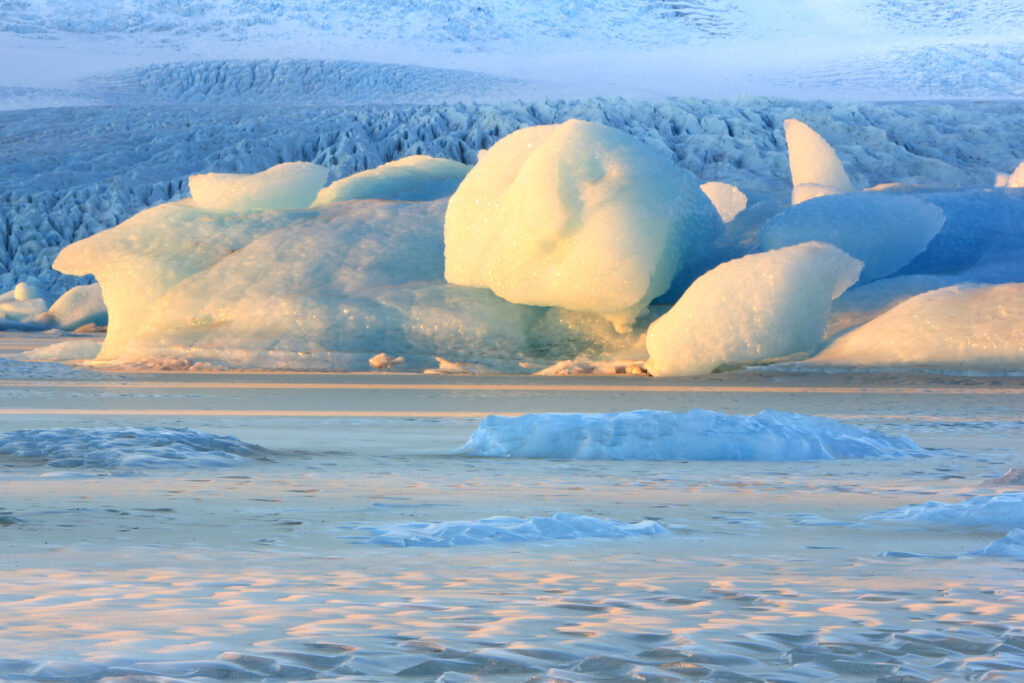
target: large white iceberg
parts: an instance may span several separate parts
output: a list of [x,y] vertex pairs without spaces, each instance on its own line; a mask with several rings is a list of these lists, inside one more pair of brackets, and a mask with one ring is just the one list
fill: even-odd
[[759,230],[762,248],[773,249],[809,241],[820,241],[832,244],[865,263],[860,278],[865,282],[890,275],[905,266],[924,250],[942,227],[945,219],[943,211],[934,205],[912,195],[866,192],[822,197],[793,206],[766,221]]
[[326,181],[328,174],[328,168],[307,162],[285,162],[255,174],[211,173],[189,176],[189,188],[195,205],[205,209],[219,211],[248,211],[264,209],[296,209],[309,207]]
[[1006,531],[1024,527],[1024,492],[1014,492],[970,497],[956,503],[946,503],[932,500],[922,504],[907,505],[871,515],[866,519],[911,523],[915,524],[951,528],[981,528]]
[[755,416],[731,415],[705,410],[693,410],[685,413],[640,410],[628,412],[605,414],[574,414],[552,413],[530,414],[517,417],[487,416],[457,453],[482,456],[529,458],[636,460],[725,460],[792,461],[921,456],[927,454],[907,437],[891,437],[877,431],[858,428],[825,418],[767,410]]
[[926,292],[903,301],[881,315],[840,337],[814,358],[814,362],[843,365],[874,366],[924,365],[944,367],[965,367],[1016,370],[1024,369],[1024,282],[993,285],[961,284]]
[[815,131],[804,123],[796,119],[785,119],[784,129],[788,150],[793,189],[791,202],[795,205],[817,197],[851,192],[855,189],[833,148]]
[[312,206],[321,206],[340,201],[355,199],[381,199],[415,201],[428,201],[451,196],[472,167],[452,160],[420,155],[413,155],[340,179],[319,191]]
[[450,283],[489,288],[511,302],[598,312],[621,328],[632,323],[654,298],[668,289],[677,272],[700,260],[722,229],[722,221],[691,173],[675,165],[667,156],[627,134],[599,124],[572,119],[563,124],[525,128],[500,139],[473,168],[450,200],[445,221],[445,277]]
[[645,343],[651,359],[647,363],[648,371],[657,376],[707,374],[724,365],[733,365],[812,352],[821,344],[832,300],[856,281],[862,264],[832,245],[812,242],[748,256],[721,264],[695,281],[673,307],[649,327]]

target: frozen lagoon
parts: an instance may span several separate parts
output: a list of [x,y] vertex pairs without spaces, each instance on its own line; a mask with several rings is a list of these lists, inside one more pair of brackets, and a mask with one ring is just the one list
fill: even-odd
[[[238,466],[93,475],[3,459],[3,479],[0,680],[48,680],[298,679],[463,681],[972,679],[1011,680],[1024,665],[1021,565],[1017,559],[968,555],[1005,536],[1005,531],[937,527],[864,518],[899,506],[937,500],[951,502],[1001,489],[987,481],[1020,464],[1024,377],[751,370],[698,378],[441,376],[404,374],[84,373],[0,380],[0,431],[126,425],[197,429],[260,444],[271,454]],[[557,461],[453,456],[485,415],[548,411],[609,412],[638,408],[753,414],[767,408],[817,415],[910,438],[930,451],[928,457],[815,462]],[[559,513],[662,525],[669,534],[449,547],[388,547],[366,543],[366,527],[511,516],[549,517]],[[3,334],[4,353],[42,342],[39,336]]]

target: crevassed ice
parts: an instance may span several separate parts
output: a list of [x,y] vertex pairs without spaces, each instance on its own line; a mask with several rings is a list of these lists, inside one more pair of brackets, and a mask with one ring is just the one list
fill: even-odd
[[268,453],[265,449],[229,436],[221,436],[189,429],[119,427],[115,428],[75,428],[19,430],[0,434],[0,458],[9,463],[46,465],[56,468],[96,468],[110,470],[133,468],[161,468],[173,467],[192,468],[238,465],[250,458],[266,457]]
[[668,534],[667,529],[650,519],[633,524],[570,513],[557,513],[549,517],[522,518],[505,516],[494,517],[473,521],[449,521],[433,523],[404,523],[381,527],[363,527],[359,530],[370,536],[366,542],[374,544],[405,547],[414,546],[444,547],[498,543],[511,543],[557,541],[586,538],[620,538]]
[[1005,493],[970,497],[955,503],[931,501],[922,504],[908,505],[870,515],[866,519],[910,523],[931,526],[946,527],[985,528],[1003,531],[1024,527],[1024,492]]
[[472,167],[455,161],[422,155],[413,155],[340,179],[319,191],[313,203],[314,207],[351,199],[380,199],[414,201],[427,201],[450,197]]
[[445,220],[445,278],[449,283],[489,288],[507,301],[600,313],[621,329],[631,324],[651,300],[668,289],[676,273],[703,256],[723,228],[720,217],[691,174],[675,165],[670,158],[627,134],[602,125],[573,119],[559,125],[537,126],[517,131],[499,140],[475,166],[451,198]]
[[856,281],[862,263],[832,245],[812,242],[747,256],[724,263],[698,278],[668,312],[650,325],[645,339],[649,354],[648,371],[657,376],[707,374],[722,366],[782,357],[801,352],[814,352],[821,343],[828,317],[831,301]]
[[695,410],[684,413],[641,410],[629,412],[604,414],[540,413],[515,417],[487,416],[466,443],[456,453],[469,455],[527,458],[640,460],[729,460],[784,461],[827,460],[853,458],[885,458],[926,455],[923,450],[906,437],[892,437],[877,431],[858,428],[825,418],[767,410],[753,416],[731,415],[705,410]]
[[811,361],[818,363],[863,366],[889,366],[916,365],[1009,370],[1024,370],[1024,282],[996,285],[959,284],[923,293],[903,301],[887,311],[837,339]]
[[326,181],[328,174],[328,168],[307,162],[284,162],[255,174],[212,173],[189,176],[189,186],[194,204],[203,209],[219,211],[248,211],[266,209],[297,209],[309,207]]

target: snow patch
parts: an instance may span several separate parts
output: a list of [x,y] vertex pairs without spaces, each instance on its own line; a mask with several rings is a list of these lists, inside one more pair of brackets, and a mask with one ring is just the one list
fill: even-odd
[[604,414],[573,414],[547,413],[508,417],[491,415],[484,419],[470,438],[456,453],[479,456],[528,458],[634,460],[727,460],[782,461],[828,460],[854,458],[888,458],[926,455],[923,450],[906,437],[891,437],[877,431],[857,428],[830,419],[766,410],[755,416],[730,415],[704,410],[695,410],[684,413],[641,410],[629,412]]

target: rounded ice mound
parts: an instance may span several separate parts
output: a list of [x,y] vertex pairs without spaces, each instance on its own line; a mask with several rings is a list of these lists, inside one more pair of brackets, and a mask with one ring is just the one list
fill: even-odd
[[522,129],[499,140],[473,168],[450,200],[445,221],[445,277],[449,283],[488,288],[510,302],[601,313],[621,330],[630,325],[654,298],[668,289],[677,271],[699,259],[723,229],[721,218],[692,175],[674,164],[669,158],[627,134],[596,123],[573,120],[560,124]]
[[517,417],[487,416],[457,454],[482,456],[531,458],[634,460],[715,460],[792,461],[923,456],[927,453],[906,437],[891,437],[877,431],[858,428],[825,418],[766,410],[755,416],[731,415],[705,410],[693,410],[685,413],[640,410],[628,412],[605,414],[570,414],[552,413],[530,414]]
[[812,360],[817,362],[841,365],[873,366],[927,365],[943,367],[964,367],[1018,370],[1024,368],[1024,283],[992,285],[961,284],[925,292],[900,303],[881,315],[839,338]]
[[942,209],[914,196],[871,192],[822,197],[793,206],[766,221],[760,229],[760,239],[763,249],[774,249],[810,241],[820,241],[832,244],[865,263],[860,278],[864,281],[871,281],[894,273],[909,263],[924,250],[943,226],[945,219]]
[[647,332],[646,345],[650,358],[646,367],[651,374],[658,376],[707,374],[720,367],[782,357],[801,352],[814,352],[821,343],[832,301],[857,280],[862,264],[834,246],[816,241],[767,252],[749,255],[720,265],[697,279],[670,310],[651,325]]
[[189,186],[195,206],[206,210],[236,212],[275,209],[299,209],[309,207],[316,198],[327,179],[328,169],[310,162],[286,162],[254,174],[212,173],[189,176]]
[[0,434],[0,458],[13,459],[18,463],[47,465],[56,468],[91,468],[112,469],[141,467],[146,468],[230,466],[240,463],[251,457],[266,457],[267,451],[261,447],[227,436],[221,436],[189,429],[118,427],[114,428],[68,428],[45,430],[18,430]]
[[435,200],[452,195],[470,170],[471,166],[451,160],[420,155],[413,155],[343,178],[320,190],[313,203],[314,207],[351,199],[369,199],[419,201]]
[[101,287],[97,282],[89,285],[80,285],[67,290],[49,309],[48,316],[56,327],[66,330],[73,330],[90,323],[100,326],[105,326],[108,321],[107,311],[103,301]]

